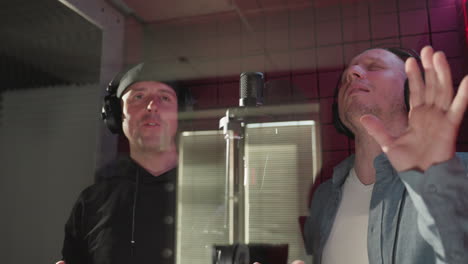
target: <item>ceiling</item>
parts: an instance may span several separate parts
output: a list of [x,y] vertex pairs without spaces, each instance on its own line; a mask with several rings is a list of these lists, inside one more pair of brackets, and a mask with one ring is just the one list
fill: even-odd
[[[133,47],[143,46],[142,59],[150,60],[160,67],[157,70],[158,78],[183,79],[198,79],[218,77],[233,77],[244,71],[285,72],[292,70],[312,70],[315,66],[314,14],[321,12],[323,17],[339,14],[339,4],[357,2],[357,0],[196,0],[151,1],[139,0],[107,0],[124,13],[136,17],[145,28],[142,39],[142,45],[130,38],[126,38],[126,44]],[[326,61],[320,66],[332,68],[341,66]],[[339,35],[340,33],[329,31],[322,35],[332,34]]]
[[[363,22],[370,29],[367,12],[362,16],[359,10],[343,8],[341,12],[339,6],[357,2],[361,5],[383,5],[391,1],[379,0],[174,0],[169,1],[153,0],[104,0],[111,4],[128,17],[135,17],[145,28],[142,43],[132,43],[132,39],[125,39],[125,46],[141,47],[143,56],[162,64],[161,74],[166,76],[190,78],[204,78],[216,72],[220,76],[233,75],[245,70],[266,71],[282,71],[308,69],[315,66],[333,69],[337,64],[333,62],[335,54],[333,45],[342,44],[342,37],[335,27],[337,18],[344,11],[360,19],[359,23]],[[95,82],[99,81],[102,38],[101,30],[56,0],[14,0],[0,3],[0,30],[2,37],[0,44],[0,55],[6,55],[14,60],[68,82]],[[323,53],[330,54],[324,59],[320,58]],[[353,32],[353,37],[359,38],[360,34]],[[363,43],[362,48],[366,48],[367,43]]]
[[309,5],[313,2],[316,4],[333,4],[333,2],[342,2],[343,0],[281,0],[198,0],[196,1],[190,0],[154,1],[140,0],[107,0],[115,5],[125,9],[126,13],[132,13],[145,23],[151,23],[177,19],[208,15],[218,14],[226,12],[232,12],[236,11],[247,12],[263,10],[280,9]]
[[[19,76],[30,75],[36,76],[47,75],[54,79],[77,83],[90,82],[95,82],[99,80],[102,37],[101,30],[56,0],[16,0],[14,1],[3,1],[0,5],[0,32],[2,32],[2,40],[0,44],[0,56],[9,58],[3,62],[3,67],[16,68],[12,70]],[[229,13],[241,15],[245,12],[272,9],[283,9],[289,6],[310,4],[310,0],[196,0],[149,1],[145,0],[105,0],[115,6],[124,14],[134,16],[144,24],[156,24],[162,22],[182,20],[189,18]],[[177,59],[185,54],[176,54]]]
[[[99,80],[102,37],[101,30],[56,0],[16,0],[14,1],[3,1],[0,5],[0,32],[2,32],[2,40],[0,44],[0,56],[7,57],[9,61],[3,60],[3,67],[10,68],[8,72],[15,72],[14,76],[48,76],[55,80],[61,80],[65,82],[82,83],[96,82]],[[105,0],[115,6],[124,14],[134,16],[144,24],[155,24],[220,14],[232,14],[239,16],[252,11],[275,9],[283,9],[289,6],[309,5],[311,0],[196,0],[149,1],[145,0]],[[177,58],[184,57],[183,53],[173,55]]]

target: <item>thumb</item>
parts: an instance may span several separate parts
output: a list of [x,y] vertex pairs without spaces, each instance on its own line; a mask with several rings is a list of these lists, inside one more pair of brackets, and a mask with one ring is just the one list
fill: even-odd
[[370,114],[366,114],[361,117],[360,120],[361,123],[366,130],[368,134],[372,136],[374,139],[381,147],[384,152],[387,152],[388,148],[388,146],[393,142],[394,138],[390,135],[380,119],[375,116]]
[[291,263],[292,264],[305,264],[304,261],[298,260],[296,260]]

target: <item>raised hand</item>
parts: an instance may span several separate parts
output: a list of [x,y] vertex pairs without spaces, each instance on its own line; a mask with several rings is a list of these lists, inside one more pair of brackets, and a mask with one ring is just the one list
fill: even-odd
[[459,126],[462,121],[468,102],[468,75],[462,81],[454,98],[453,95],[453,87],[449,65],[443,52],[435,52],[429,45],[421,50],[421,59],[425,74],[425,83],[423,79],[416,61],[413,57],[406,60],[405,69],[409,80],[410,90],[410,110],[407,130],[397,137],[391,136],[378,118],[372,115],[365,115],[361,117],[360,121],[370,135],[376,140],[388,157],[394,167],[398,172],[413,169],[424,171],[432,165],[449,160],[454,156]]
[[[303,261],[299,260],[295,260],[290,264],[305,264]],[[260,264],[262,263],[256,262],[252,263],[255,264]]]

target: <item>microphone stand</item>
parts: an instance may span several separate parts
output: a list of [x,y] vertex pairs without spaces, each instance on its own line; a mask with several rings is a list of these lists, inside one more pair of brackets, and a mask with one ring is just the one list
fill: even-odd
[[229,242],[230,246],[216,246],[213,255],[213,264],[249,264],[250,260],[249,253],[249,249],[246,244],[245,237],[245,212],[246,208],[245,191],[245,169],[249,167],[245,163],[245,133],[246,119],[248,108],[242,107],[240,108],[228,109],[225,116],[219,120],[219,127],[223,129],[224,137],[226,141],[226,165],[225,202],[227,209],[225,212],[225,227],[229,226]]
[[229,244],[240,243],[245,243],[245,197],[245,192],[244,188],[245,174],[244,158],[245,150],[245,121],[242,113],[237,113],[247,111],[247,108],[237,108],[235,109],[228,109],[225,116],[220,120],[220,128],[223,128],[224,137],[226,141],[226,166],[225,203],[228,207],[225,216],[225,225],[229,226]]
[[225,116],[219,120],[219,128],[223,128],[224,137],[226,141],[226,163],[225,203],[227,206],[224,225],[229,227],[229,244],[234,246],[215,246],[213,261],[216,264],[228,264],[232,263],[241,264],[248,264],[250,260],[249,254],[249,250],[246,244],[245,231],[245,214],[246,210],[245,189],[245,171],[248,167],[245,163],[245,128],[247,123],[249,107],[255,107],[261,104],[263,81],[263,73],[255,72],[245,72],[240,74],[240,107],[236,108],[228,109]]

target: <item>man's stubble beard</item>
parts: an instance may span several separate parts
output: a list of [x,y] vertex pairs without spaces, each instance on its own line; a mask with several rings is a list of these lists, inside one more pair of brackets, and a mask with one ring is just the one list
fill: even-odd
[[169,130],[167,126],[163,126],[161,130],[159,131],[159,135],[157,136],[153,136],[146,138],[145,139],[142,135],[137,136],[137,142],[136,142],[138,149],[142,152],[163,152],[169,150],[173,147],[173,144],[175,144],[174,137],[169,135]]
[[[343,114],[344,116],[344,124],[356,135],[360,131],[363,129],[359,122],[360,117],[366,114],[371,114],[377,116],[380,114],[380,109],[374,107],[363,105],[359,105],[350,110],[345,110]],[[351,108],[353,107],[348,107]]]
[[404,103],[400,103],[392,105],[389,111],[386,112],[377,105],[367,105],[357,102],[353,102],[352,105],[347,108],[352,110],[345,110],[344,115],[343,113],[344,118],[343,120],[345,125],[355,134],[361,132],[367,133],[360,123],[360,119],[363,115],[370,114],[375,116],[383,121],[388,120],[395,116],[403,113],[407,114],[406,107]]

